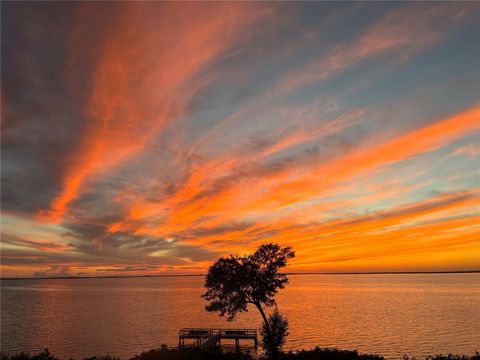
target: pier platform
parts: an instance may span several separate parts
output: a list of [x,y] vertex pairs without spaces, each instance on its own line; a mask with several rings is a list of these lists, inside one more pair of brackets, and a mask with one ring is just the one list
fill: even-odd
[[[204,349],[210,349],[221,345],[221,339],[231,339],[235,340],[235,345],[238,349],[240,346],[240,340],[253,340],[255,349],[257,349],[258,344],[257,335],[257,329],[231,329],[209,328],[184,328],[179,330],[179,348],[189,346],[198,347]],[[189,345],[185,345],[185,339],[193,339],[194,343]]]

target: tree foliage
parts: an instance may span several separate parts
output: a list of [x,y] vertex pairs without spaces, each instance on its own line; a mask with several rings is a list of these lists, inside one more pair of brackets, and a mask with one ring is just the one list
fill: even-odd
[[268,321],[263,310],[262,305],[269,307],[276,305],[274,296],[279,289],[283,289],[288,282],[287,276],[278,271],[287,265],[287,261],[296,255],[290,247],[282,247],[277,244],[270,243],[262,245],[252,254],[244,256],[232,255],[218,260],[210,267],[205,280],[206,293],[201,296],[210,302],[206,307],[206,311],[217,312],[222,316],[227,315],[229,320],[233,320],[238,312],[246,312],[248,304],[256,305],[268,327]]

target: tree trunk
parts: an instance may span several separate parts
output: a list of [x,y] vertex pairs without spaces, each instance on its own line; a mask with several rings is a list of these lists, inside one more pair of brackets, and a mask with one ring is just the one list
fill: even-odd
[[260,303],[255,303],[255,305],[259,311],[260,312],[265,324],[267,332],[269,338],[271,338],[271,332],[270,325],[266,316],[262,308]]

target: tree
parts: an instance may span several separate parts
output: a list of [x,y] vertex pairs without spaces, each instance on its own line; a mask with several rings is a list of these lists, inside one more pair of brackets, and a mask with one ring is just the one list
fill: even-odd
[[260,330],[261,335],[262,339],[262,346],[265,350],[267,358],[273,359],[277,357],[278,352],[283,346],[288,335],[288,321],[279,311],[277,307],[268,318],[269,330],[271,333],[269,337],[266,325],[264,322]]
[[206,293],[201,296],[210,302],[205,309],[210,312],[219,312],[220,316],[227,315],[229,321],[233,320],[238,312],[246,312],[249,304],[255,305],[262,317],[267,337],[271,338],[272,334],[268,320],[263,307],[270,307],[276,305],[274,296],[279,289],[283,289],[288,282],[287,276],[277,271],[287,265],[287,261],[296,255],[290,247],[282,247],[277,244],[270,243],[262,245],[252,254],[244,256],[232,255],[228,257],[219,259],[210,267],[205,280]]

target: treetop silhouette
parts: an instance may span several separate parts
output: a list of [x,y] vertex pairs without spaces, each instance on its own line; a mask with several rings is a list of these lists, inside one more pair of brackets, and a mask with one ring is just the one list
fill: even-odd
[[282,247],[277,244],[269,243],[260,246],[253,254],[242,256],[232,255],[218,259],[209,269],[205,281],[206,293],[201,296],[210,302],[205,309],[210,312],[217,312],[222,316],[226,315],[229,321],[233,320],[238,312],[248,312],[248,304],[253,304],[259,311],[263,319],[266,336],[271,337],[271,324],[264,311],[263,307],[270,307],[276,305],[275,296],[279,289],[283,289],[288,282],[288,278],[286,274],[279,273],[279,269],[284,268],[289,260],[295,257],[294,251],[289,247]]

